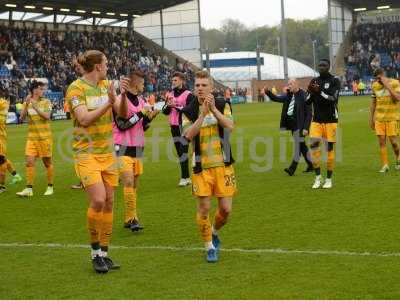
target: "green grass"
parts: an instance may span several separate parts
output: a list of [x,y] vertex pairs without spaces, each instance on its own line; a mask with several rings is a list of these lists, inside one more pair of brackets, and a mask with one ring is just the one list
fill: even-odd
[[[51,198],[42,197],[46,184],[43,165],[38,164],[34,198],[20,200],[14,194],[24,186],[9,186],[7,193],[0,195],[0,268],[0,299],[277,299],[400,299],[400,257],[294,253],[221,252],[219,263],[211,265],[205,263],[203,250],[173,250],[140,248],[155,246],[197,248],[202,246],[195,222],[196,202],[189,190],[176,187],[179,175],[177,165],[166,158],[166,145],[170,138],[165,117],[161,117],[154,122],[148,136],[155,130],[163,130],[159,161],[151,161],[153,150],[150,143],[146,149],[145,172],[140,181],[138,204],[140,218],[145,228],[142,234],[134,234],[123,229],[123,202],[120,187],[116,194],[114,230],[112,244],[129,248],[111,249],[110,255],[123,266],[121,270],[101,277],[93,273],[89,260],[89,250],[84,248],[40,247],[34,246],[20,247],[3,245],[7,243],[30,244],[87,244],[88,236],[85,228],[87,200],[84,192],[70,190],[69,186],[77,181],[71,162],[64,161],[57,148],[58,143],[65,149],[70,136],[62,133],[72,125],[66,121],[52,122],[55,145],[55,195]],[[290,134],[279,132],[280,104],[251,104],[234,106],[236,133],[233,143],[238,161],[235,166],[240,192],[234,200],[233,211],[230,221],[221,233],[223,248],[339,251],[343,252],[400,253],[400,235],[398,189],[400,174],[393,170],[386,174],[376,173],[380,166],[377,140],[368,125],[368,97],[342,97],[340,102],[342,142],[338,150],[342,160],[337,164],[334,176],[334,187],[331,191],[311,190],[313,175],[300,173],[305,166],[302,162],[296,176],[289,178],[281,171],[288,165],[290,158]],[[9,126],[9,156],[22,174],[26,126]],[[257,137],[270,137],[274,144],[269,150],[271,170],[264,172],[254,172],[254,165],[265,166],[266,160],[256,163],[248,145]],[[255,153],[261,157],[266,155],[266,145],[258,143]],[[285,156],[280,154],[280,144],[286,142],[288,151]]]

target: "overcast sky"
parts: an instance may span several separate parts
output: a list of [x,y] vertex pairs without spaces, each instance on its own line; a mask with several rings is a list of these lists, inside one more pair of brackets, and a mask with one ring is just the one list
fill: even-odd
[[[207,28],[219,28],[222,20],[229,18],[238,19],[248,26],[276,25],[280,22],[281,14],[280,4],[281,0],[207,0],[200,0],[201,8],[201,17],[202,27]],[[313,19],[327,15],[327,0],[285,0],[285,14],[287,18],[291,18],[299,20],[304,19]]]

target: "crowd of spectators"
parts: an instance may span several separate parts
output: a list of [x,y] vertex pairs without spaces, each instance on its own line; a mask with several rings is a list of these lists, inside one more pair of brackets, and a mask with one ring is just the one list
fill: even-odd
[[194,74],[187,62],[182,62],[177,59],[172,61],[157,51],[148,49],[144,45],[135,35],[128,35],[122,32],[116,33],[106,32],[102,30],[87,32],[61,31],[50,31],[43,29],[31,29],[0,26],[0,84],[7,88],[10,97],[13,102],[26,97],[30,80],[37,78],[47,78],[49,90],[56,92],[65,92],[66,88],[77,76],[74,70],[73,61],[80,54],[89,49],[97,49],[104,52],[108,59],[108,78],[117,79],[135,69],[140,69],[146,74],[145,83],[146,92],[159,94],[170,88],[170,77],[175,70],[186,74],[188,87],[192,87]]
[[372,79],[373,70],[380,67],[385,69],[389,77],[396,78],[400,78],[400,22],[393,23],[375,24],[359,24],[354,27],[351,33],[353,43],[345,56],[346,74],[346,84],[351,90],[352,82],[362,79],[368,82]]

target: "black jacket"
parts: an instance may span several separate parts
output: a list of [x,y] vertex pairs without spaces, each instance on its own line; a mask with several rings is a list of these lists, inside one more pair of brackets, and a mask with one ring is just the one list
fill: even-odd
[[329,73],[327,74],[313,79],[312,82],[318,85],[320,89],[320,93],[315,93],[311,92],[308,96],[307,103],[312,104],[313,110],[313,121],[320,123],[338,123],[338,104],[339,94],[341,86],[339,79]]
[[[297,93],[293,94],[289,92],[290,93],[279,95],[274,95],[271,91],[267,91],[267,95],[272,101],[282,103],[282,108],[280,124],[280,128],[283,130],[288,130],[293,131],[300,130],[301,133],[304,130],[309,130],[311,122],[312,116],[312,112],[311,105],[307,104],[306,101],[307,93],[303,90],[300,89]],[[294,114],[293,115],[294,121],[291,121],[289,116],[287,114],[288,108],[293,96],[294,96],[295,100]]]

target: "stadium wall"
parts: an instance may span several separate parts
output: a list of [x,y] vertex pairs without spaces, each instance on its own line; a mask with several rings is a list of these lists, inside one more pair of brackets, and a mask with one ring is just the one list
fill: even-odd
[[[349,31],[353,23],[354,19],[352,8],[348,7],[338,0],[328,0],[328,21],[330,41],[329,50],[330,48],[330,60],[334,65],[339,52],[341,47],[345,40],[347,32]],[[335,64],[333,67],[336,68]]]
[[134,19],[133,26],[134,30],[172,52],[195,65],[201,69],[202,56],[201,55],[200,30],[201,26],[200,21],[200,13],[199,0],[192,0],[180,5],[175,6],[165,9]]

